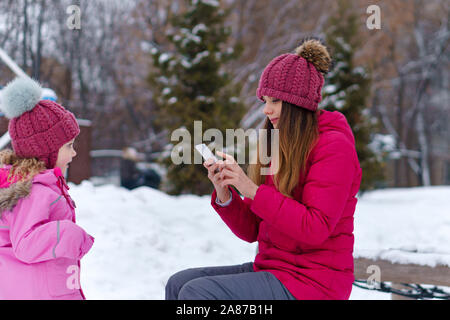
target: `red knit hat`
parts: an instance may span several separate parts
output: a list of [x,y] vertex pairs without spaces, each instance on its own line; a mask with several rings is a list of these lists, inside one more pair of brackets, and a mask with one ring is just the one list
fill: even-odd
[[263,96],[270,96],[313,111],[317,110],[318,104],[322,99],[321,92],[324,82],[323,74],[328,72],[331,63],[331,59],[326,47],[317,40],[306,40],[296,49],[295,54],[289,53],[280,55],[272,60],[263,71],[256,94],[259,99],[263,101]]
[[47,168],[54,168],[56,163],[59,150],[64,144],[72,140],[80,133],[80,129],[76,120],[73,114],[60,105],[50,100],[40,100],[42,89],[38,83],[33,80],[25,78],[17,78],[6,86],[3,90],[0,107],[10,121],[8,126],[14,151],[19,157],[30,158],[37,158],[45,163]]

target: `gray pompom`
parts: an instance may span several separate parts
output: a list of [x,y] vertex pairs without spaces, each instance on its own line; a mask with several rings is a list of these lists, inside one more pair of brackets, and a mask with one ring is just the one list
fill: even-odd
[[31,79],[23,77],[18,77],[12,81],[2,90],[1,95],[2,93],[0,108],[7,118],[10,119],[18,117],[24,113],[33,109],[37,103],[41,100],[42,89],[39,83]]

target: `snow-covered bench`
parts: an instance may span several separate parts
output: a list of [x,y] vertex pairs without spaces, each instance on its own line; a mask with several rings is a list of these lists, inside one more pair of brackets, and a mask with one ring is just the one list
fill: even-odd
[[[380,282],[391,282],[394,289],[408,289],[401,284],[423,284],[439,286],[446,286],[450,287],[450,267],[444,263],[439,263],[434,266],[412,263],[392,262],[393,258],[407,255],[416,255],[426,257],[428,254],[413,252],[403,252],[400,250],[386,250],[377,257],[369,258],[361,257],[354,259],[355,269],[355,279],[360,280],[374,280]],[[392,299],[404,299],[400,295],[392,294]]]
[[[355,278],[359,280],[366,280],[370,278],[377,281],[390,282],[397,288],[401,284],[425,284],[450,287],[450,209],[450,186],[444,186],[397,189],[388,189],[370,192],[363,195],[359,200],[355,214],[355,248],[354,252],[355,272]],[[393,300],[399,296],[393,295]]]

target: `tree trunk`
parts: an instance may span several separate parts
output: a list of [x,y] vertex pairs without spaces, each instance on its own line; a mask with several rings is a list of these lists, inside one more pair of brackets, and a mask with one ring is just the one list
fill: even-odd
[[35,61],[33,68],[33,75],[34,79],[39,80],[40,78],[40,73],[42,54],[42,27],[44,19],[44,14],[46,6],[46,0],[42,0],[40,4],[40,11],[38,19],[37,37],[36,54],[34,61]]
[[[396,139],[396,149],[398,150],[401,148],[400,141],[403,141],[403,104],[404,82],[403,76],[401,73],[399,77],[400,81],[398,91],[397,112],[396,116],[397,120],[397,125],[398,139]],[[394,187],[400,187],[402,182],[400,180],[402,175],[401,174],[402,158],[400,158],[395,160],[394,167]]]
[[23,14],[24,18],[23,35],[22,43],[23,47],[22,50],[23,60],[22,67],[26,73],[27,65],[27,44],[28,24],[28,16],[27,12],[28,6],[28,0],[24,0]]

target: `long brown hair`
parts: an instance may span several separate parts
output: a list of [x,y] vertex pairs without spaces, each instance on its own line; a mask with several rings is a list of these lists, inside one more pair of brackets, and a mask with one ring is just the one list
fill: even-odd
[[33,177],[46,169],[45,163],[35,158],[22,158],[18,156],[10,149],[7,149],[0,151],[0,165],[12,165],[8,176],[8,180],[11,181],[13,177],[17,177],[20,179],[17,181],[27,181],[32,179]]
[[[311,111],[283,101],[280,117],[278,121],[279,137],[279,157],[278,170],[273,178],[276,188],[283,194],[288,197],[292,198],[294,190],[298,184],[300,175],[305,172],[307,159],[319,136],[318,125],[318,111]],[[264,183],[266,176],[261,174],[261,168],[268,167],[270,164],[262,164],[259,157],[259,152],[260,144],[258,143],[258,153],[256,164],[250,164],[248,168],[249,177],[258,186]],[[267,117],[263,129],[267,129],[267,152],[269,157],[272,157],[271,142],[271,129],[275,129]]]

